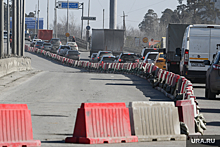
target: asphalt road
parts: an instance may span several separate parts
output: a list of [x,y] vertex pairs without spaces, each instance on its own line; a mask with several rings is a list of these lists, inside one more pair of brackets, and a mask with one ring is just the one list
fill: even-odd
[[[89,73],[85,70],[68,67],[34,54],[28,53],[25,55],[31,57],[32,61],[32,66],[36,72],[36,74],[32,74],[27,77],[20,78],[15,84],[9,82],[7,86],[0,86],[0,103],[23,103],[28,104],[29,109],[31,110],[34,139],[41,140],[43,146],[102,146],[102,145],[65,144],[63,141],[66,137],[72,136],[74,126],[76,117],[77,108],[79,108],[81,103],[86,102],[124,102],[127,104],[131,101],[171,101],[161,93],[151,87],[147,81],[141,78],[132,75],[112,74],[105,74]],[[194,84],[194,88],[201,110],[207,121],[207,129],[205,132],[206,135],[220,135],[220,100],[209,100],[204,97],[204,85],[200,84]],[[164,147],[185,146],[185,141],[171,141],[169,142],[149,142],[135,143],[113,144],[105,144],[105,146],[159,146]],[[89,52],[81,52],[81,59],[88,60]],[[7,80],[11,77],[5,77]],[[2,81],[7,81],[3,79]]]

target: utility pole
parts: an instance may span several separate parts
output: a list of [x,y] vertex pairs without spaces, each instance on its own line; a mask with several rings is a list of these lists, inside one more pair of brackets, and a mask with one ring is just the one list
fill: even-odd
[[0,2],[0,14],[1,12],[0,17],[0,58],[3,58],[4,56],[4,1],[2,0]]
[[21,12],[20,1],[21,0],[17,0],[17,17],[16,15],[17,19],[17,55],[20,56],[21,54],[21,43],[20,45],[21,41],[21,25],[20,20],[21,22],[21,16],[20,18],[21,15],[20,10]]
[[127,14],[126,16],[123,10],[123,16],[120,17],[123,17],[123,30],[126,30],[125,19],[125,17],[129,16]]
[[10,55],[10,11],[9,4],[9,0],[7,0],[7,55]]
[[[82,40],[83,32],[83,19],[81,19],[81,38]],[[84,3],[81,3],[82,9],[82,18],[84,14],[83,15],[84,7]]]
[[103,9],[103,30],[104,28],[104,13],[105,9]]
[[16,57],[17,53],[17,49],[16,51],[17,47],[17,19],[16,18],[17,14],[16,7],[17,9],[16,2],[18,0],[13,0],[13,7],[12,12],[13,10],[12,23],[12,55],[13,53]]
[[112,29],[116,29],[117,25],[116,27],[117,21],[117,0],[110,0],[110,19],[109,23],[110,21],[109,28]]
[[39,29],[39,11],[40,13],[39,6],[39,0],[38,1],[38,31]]
[[57,38],[57,7],[56,9],[57,0],[55,0],[55,6],[54,11],[55,11],[54,15],[55,13],[54,20],[55,18],[54,22],[54,26],[55,30],[54,29],[55,33],[55,38]]
[[[67,22],[66,33],[69,33],[69,0],[67,0]],[[67,43],[69,39],[69,38],[68,36],[67,39]]]
[[49,28],[49,0],[47,0],[47,31]]
[[22,7],[23,7],[22,10],[22,21],[21,19],[22,23],[22,30],[21,28],[22,32],[22,39],[21,52],[21,56],[24,56],[25,50],[24,52],[25,48],[24,49],[25,45],[25,0],[23,0]]
[[[86,36],[87,46],[87,50],[89,50],[89,36],[90,34],[88,29],[86,32]],[[90,6],[90,0],[89,0],[88,7],[88,16],[89,18]],[[89,26],[89,21],[88,19],[87,26]]]

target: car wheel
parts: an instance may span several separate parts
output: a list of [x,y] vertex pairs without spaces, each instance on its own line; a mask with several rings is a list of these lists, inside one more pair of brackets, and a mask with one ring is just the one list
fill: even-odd
[[207,94],[209,99],[212,100],[216,98],[216,94],[210,91],[212,90],[208,89],[208,93]]

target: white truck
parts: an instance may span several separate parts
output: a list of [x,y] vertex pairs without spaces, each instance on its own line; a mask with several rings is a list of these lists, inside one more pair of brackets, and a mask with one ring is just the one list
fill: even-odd
[[124,42],[125,37],[124,36],[124,30],[108,29],[92,29],[92,33],[91,44],[90,57],[92,54],[93,53],[98,53],[98,51],[113,51],[111,52],[115,55],[119,55],[123,52]]
[[197,24],[196,24],[194,25],[190,25],[186,28],[183,39],[182,44],[182,48],[176,49],[176,55],[180,56],[181,61],[180,62],[180,74],[191,80],[196,79],[205,79],[206,72],[209,67],[209,65],[204,65],[204,60],[208,60],[211,62],[213,59],[214,55],[216,52],[216,44],[219,44],[220,40],[220,25]]

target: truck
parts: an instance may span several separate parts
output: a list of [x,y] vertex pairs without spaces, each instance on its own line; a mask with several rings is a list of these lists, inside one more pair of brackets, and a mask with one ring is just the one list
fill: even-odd
[[168,24],[167,30],[166,33],[166,58],[167,70],[175,73],[179,74],[180,57],[178,56],[176,56],[176,49],[182,47],[182,43],[185,30],[189,25],[190,24]]
[[202,24],[192,24],[194,25],[189,25],[185,30],[185,31],[182,43],[182,47],[179,49],[177,49],[177,53],[176,53],[181,60],[180,61],[180,65],[179,72],[180,70],[180,75],[184,76],[188,79],[192,80],[198,80],[201,82],[205,82],[206,77],[206,73],[210,65],[207,65],[203,62],[206,61],[212,62],[214,57],[216,53],[216,45],[219,44],[220,36],[220,25]]
[[37,34],[38,39],[42,39],[40,40],[47,42],[52,39],[53,35],[53,30],[51,30],[39,29],[38,32],[38,36]]
[[124,42],[125,37],[123,36],[125,35],[124,32],[125,32],[124,30],[114,29],[92,29],[91,46],[90,55],[91,57],[92,53],[98,53],[100,51],[112,51],[113,55],[118,55],[123,52]]

